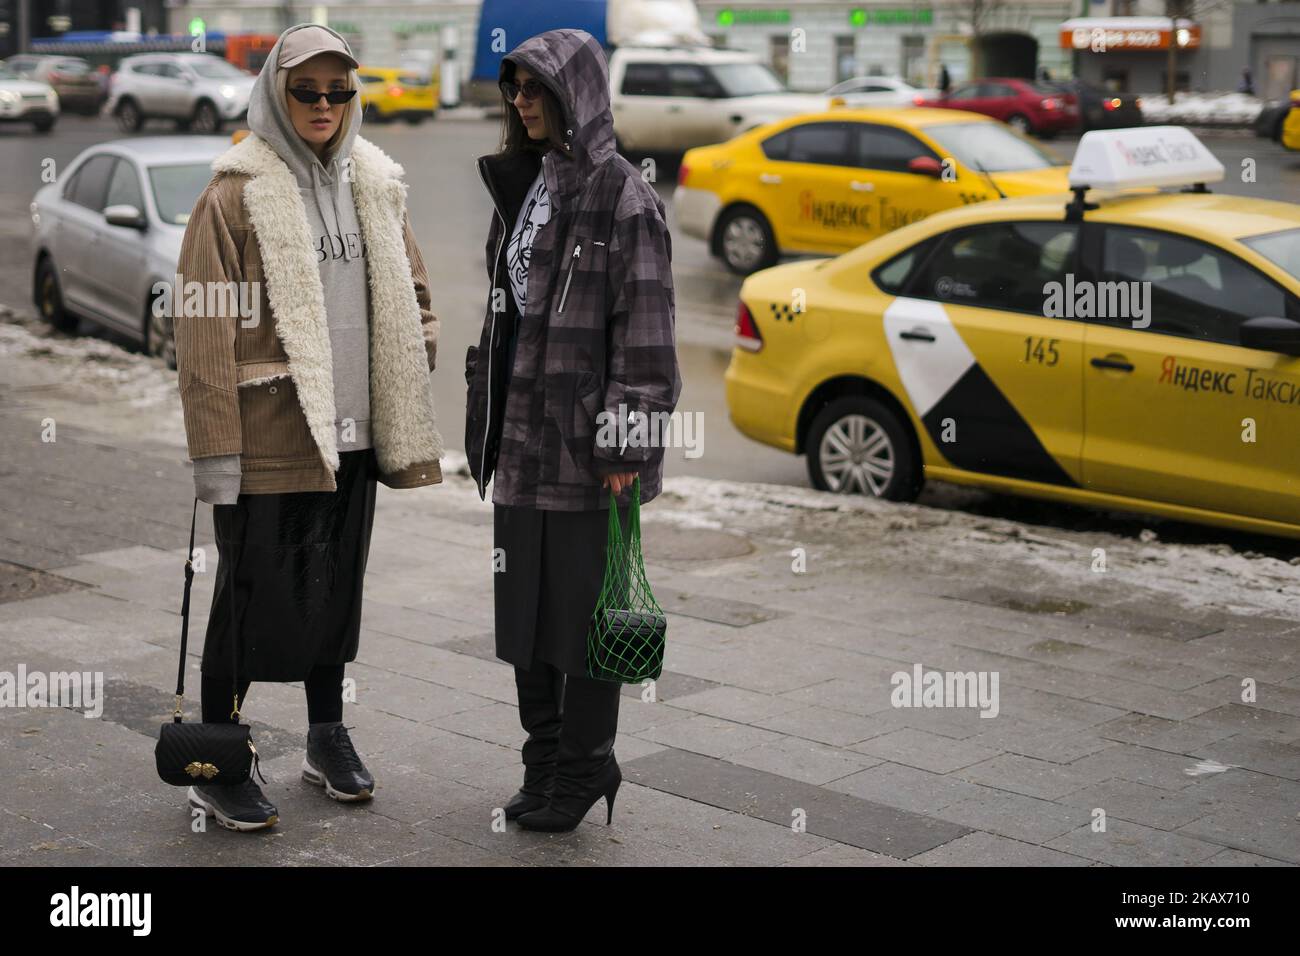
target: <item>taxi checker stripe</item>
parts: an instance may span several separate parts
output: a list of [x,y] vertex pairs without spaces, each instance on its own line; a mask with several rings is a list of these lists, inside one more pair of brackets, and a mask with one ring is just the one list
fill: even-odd
[[[937,448],[956,468],[1057,485],[1077,484],[1046,451],[1030,426],[980,366],[952,323],[941,302],[898,298],[885,310],[884,329],[898,373],[913,408]],[[943,441],[945,419],[956,422],[956,441]],[[902,338],[904,332],[930,333],[935,341]]]

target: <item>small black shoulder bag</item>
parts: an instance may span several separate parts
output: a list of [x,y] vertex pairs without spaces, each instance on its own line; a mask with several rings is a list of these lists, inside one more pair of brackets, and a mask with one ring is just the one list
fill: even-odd
[[[193,558],[198,498],[196,497],[186,562],[179,667],[172,722],[162,724],[155,752],[158,775],[167,784],[180,786],[193,784],[216,785],[237,785],[249,779],[254,769],[262,780],[257,752],[251,738],[251,726],[240,723],[184,723],[181,707],[183,697],[191,590],[194,575]],[[232,719],[239,721],[238,678],[238,634],[235,615],[235,580],[233,564],[229,578],[231,633],[232,677],[234,682]]]

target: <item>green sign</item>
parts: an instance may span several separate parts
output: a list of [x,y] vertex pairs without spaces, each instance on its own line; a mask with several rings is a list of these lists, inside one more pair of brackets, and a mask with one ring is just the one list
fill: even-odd
[[933,23],[933,13],[932,9],[892,8],[875,9],[855,8],[849,13],[849,24],[855,28],[870,25],[908,25],[912,24],[929,25]]
[[734,9],[726,8],[718,12],[716,19],[717,23],[722,26],[757,24],[787,24],[791,22],[791,12],[787,9]]
[[205,33],[206,23],[201,17],[193,17],[189,23],[189,34],[193,36]]

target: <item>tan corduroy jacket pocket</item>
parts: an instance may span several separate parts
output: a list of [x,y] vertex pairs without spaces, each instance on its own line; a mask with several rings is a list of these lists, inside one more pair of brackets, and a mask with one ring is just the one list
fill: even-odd
[[290,375],[288,361],[258,361],[237,365],[239,403],[243,437],[243,457],[247,470],[257,470],[259,466],[272,469],[278,464],[301,463],[303,459],[312,460],[318,456],[317,449],[300,409],[296,388]]

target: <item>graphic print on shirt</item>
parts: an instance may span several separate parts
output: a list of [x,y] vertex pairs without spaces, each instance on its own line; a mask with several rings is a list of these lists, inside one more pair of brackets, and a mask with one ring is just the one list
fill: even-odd
[[525,201],[507,248],[507,264],[509,276],[518,309],[522,314],[526,304],[527,279],[533,241],[537,233],[549,220],[550,205],[548,191],[543,177],[540,173]]
[[[359,259],[364,257],[364,245],[362,236],[360,232],[350,232],[342,235],[335,233],[328,236],[328,243],[330,250],[330,259],[343,259],[344,242],[346,243],[347,259]],[[317,262],[323,262],[326,258],[326,244],[327,236],[323,234],[317,236],[315,242],[315,250],[317,254]]]

